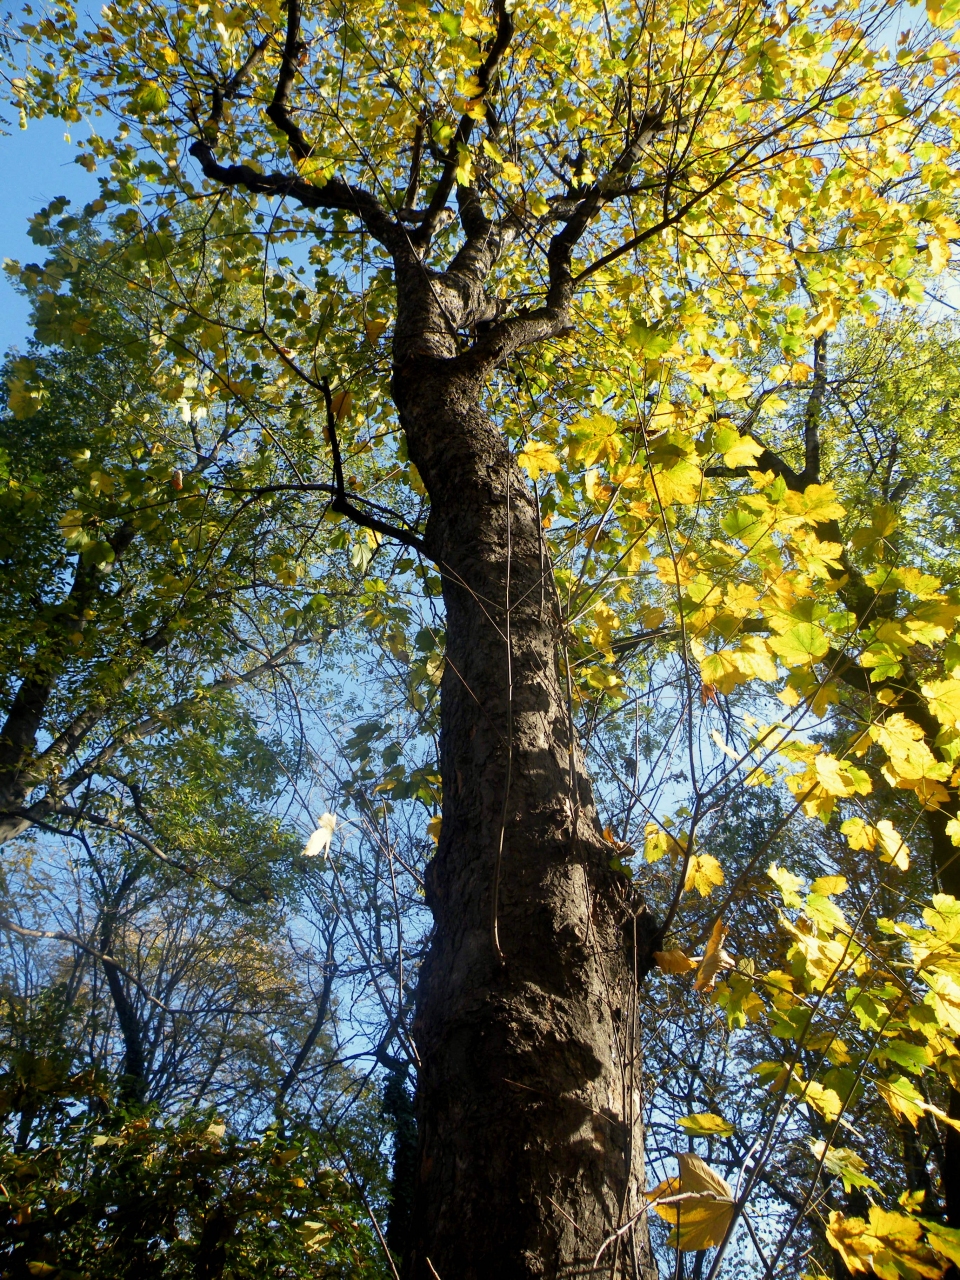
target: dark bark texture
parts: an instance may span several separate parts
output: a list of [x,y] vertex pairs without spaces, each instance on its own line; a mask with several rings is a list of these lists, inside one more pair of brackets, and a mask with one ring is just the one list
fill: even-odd
[[652,931],[641,913],[639,956],[635,950],[628,882],[612,869],[575,739],[557,655],[558,614],[535,501],[499,429],[481,409],[482,377],[457,360],[420,355],[398,366],[393,389],[410,450],[432,500],[426,541],[443,574],[448,649],[441,691],[442,833],[427,885],[436,930],[422,977],[414,1034],[421,1061],[418,1092],[419,1166],[411,1237],[404,1261],[408,1280],[505,1280],[590,1274],[602,1250],[598,1274],[653,1276],[645,1231],[620,1231],[640,1210],[643,1170],[636,1004],[637,970],[645,971]]
[[[404,1280],[526,1280],[590,1275],[654,1277],[640,1192],[644,1187],[636,982],[646,972],[656,930],[623,875],[612,869],[581,758],[558,656],[562,623],[535,499],[484,399],[489,375],[519,349],[554,339],[571,328],[574,249],[604,204],[629,192],[645,143],[663,123],[665,105],[634,120],[621,156],[603,177],[552,202],[536,227],[549,236],[543,304],[530,309],[495,299],[486,291],[495,266],[521,232],[535,229],[521,209],[490,220],[477,188],[458,186],[459,147],[468,144],[476,121],[462,116],[422,209],[416,210],[422,150],[416,143],[404,210],[390,210],[370,192],[337,177],[317,187],[297,176],[218,162],[214,147],[225,94],[212,96],[210,119],[190,150],[209,180],[263,194],[285,195],[311,210],[342,210],[356,217],[393,258],[397,305],[392,392],[406,441],[432,502],[425,540],[364,521],[429,555],[440,568],[446,612],[446,664],[441,687],[442,832],[426,885],[436,928],[419,983],[413,1035],[418,1054],[418,1166],[411,1225],[403,1256]],[[284,57],[269,114],[298,157],[310,155],[310,144],[292,115],[300,5],[289,4]],[[510,5],[496,0],[497,27],[475,75],[480,96],[486,97],[514,33]],[[456,216],[464,238],[444,271],[427,266],[434,233]],[[359,522],[363,516],[340,495],[337,509]],[[331,444],[336,434],[327,390]]]

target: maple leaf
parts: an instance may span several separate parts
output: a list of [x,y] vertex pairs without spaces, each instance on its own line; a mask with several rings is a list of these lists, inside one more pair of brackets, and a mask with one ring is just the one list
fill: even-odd
[[781,635],[768,641],[770,648],[782,658],[786,665],[793,667],[806,666],[826,656],[830,646],[829,640],[821,628],[812,623],[800,622]]
[[735,1131],[735,1126],[721,1116],[711,1113],[695,1113],[689,1116],[681,1118],[678,1122],[679,1126],[692,1136],[731,1136]]
[[690,971],[696,968],[696,964],[679,948],[666,951],[656,951],[652,953],[652,958],[663,972],[673,974],[679,974]]
[[546,444],[536,441],[529,441],[517,456],[517,460],[520,466],[526,470],[532,480],[536,481],[542,472],[554,473],[561,470],[561,463],[554,452]]
[[683,886],[684,892],[689,892],[695,888],[702,898],[710,895],[715,887],[724,884],[724,873],[717,859],[711,855],[691,855],[688,863]]
[[698,1156],[688,1153],[679,1153],[677,1157],[680,1168],[679,1178],[670,1179],[645,1194],[648,1200],[654,1200],[655,1213],[674,1226],[667,1242],[680,1251],[694,1251],[713,1247],[722,1241],[732,1220],[735,1206],[732,1187]]
[[930,710],[944,726],[953,728],[960,727],[960,680],[949,679],[927,683],[922,686],[922,692],[927,699]]

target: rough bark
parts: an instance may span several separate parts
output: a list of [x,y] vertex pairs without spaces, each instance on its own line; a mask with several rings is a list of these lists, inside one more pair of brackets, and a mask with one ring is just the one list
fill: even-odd
[[[394,215],[371,194],[338,178],[316,187],[297,176],[217,163],[214,148],[221,106],[215,95],[205,133],[189,148],[209,180],[257,193],[286,195],[309,209],[342,209],[356,216],[393,258],[397,303],[392,391],[409,449],[432,501],[424,549],[440,568],[446,612],[446,664],[441,687],[442,833],[426,884],[436,930],[419,982],[414,1037],[420,1059],[417,1098],[419,1164],[411,1229],[402,1264],[406,1280],[513,1280],[594,1274],[653,1277],[641,1200],[643,1176],[636,982],[646,971],[655,931],[623,876],[612,869],[575,736],[557,652],[560,620],[535,501],[498,425],[482,411],[486,377],[516,349],[555,337],[570,327],[574,248],[603,204],[625,192],[645,142],[663,120],[663,108],[643,116],[610,173],[550,209],[540,229],[559,223],[546,256],[548,283],[542,305],[530,311],[495,303],[485,292],[493,268],[521,230],[522,213],[490,221],[475,190],[456,186],[459,142],[468,142],[474,122],[468,114],[459,123],[426,208]],[[464,240],[444,272],[426,266],[427,250],[455,192]],[[310,151],[287,106],[293,63],[286,54],[270,113],[297,155]],[[496,32],[476,77],[482,95],[491,84],[514,29],[508,5],[499,2]],[[299,7],[289,5],[286,51],[299,40]]]
[[604,1244],[603,1275],[653,1275],[643,1230],[609,1241],[639,1209],[643,1170],[636,1012],[637,965],[644,970],[650,939],[643,915],[637,954],[625,879],[612,870],[572,728],[557,658],[557,613],[534,499],[499,430],[481,409],[482,375],[458,358],[412,355],[397,367],[393,389],[410,450],[432,500],[426,542],[443,575],[448,645],[441,694],[442,831],[427,886],[436,929],[422,976],[414,1033],[421,1064],[418,1084],[419,1174],[405,1274],[410,1280],[553,1277],[588,1274]]

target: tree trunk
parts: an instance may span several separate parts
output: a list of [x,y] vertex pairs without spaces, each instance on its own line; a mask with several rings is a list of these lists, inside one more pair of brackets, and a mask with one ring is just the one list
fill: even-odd
[[410,1244],[403,1261],[407,1280],[483,1280],[586,1275],[603,1248],[597,1275],[654,1277],[644,1222],[617,1235],[642,1206],[643,1173],[640,1064],[637,1054],[637,975],[645,973],[654,929],[642,909],[634,915],[630,882],[609,867],[612,850],[603,839],[572,728],[564,679],[557,667],[558,613],[536,503],[499,430],[480,409],[483,377],[459,360],[410,355],[397,366],[393,390],[411,455],[432,498],[426,545],[442,570],[447,632],[441,703],[442,832],[426,885],[436,929],[420,981],[414,1036],[421,1061],[418,1084],[419,1168]]

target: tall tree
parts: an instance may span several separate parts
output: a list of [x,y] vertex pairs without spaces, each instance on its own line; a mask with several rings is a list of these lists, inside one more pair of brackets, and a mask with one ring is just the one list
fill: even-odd
[[[116,3],[82,36],[68,7],[23,28],[59,70],[28,69],[13,85],[25,113],[114,115],[118,130],[83,145],[88,167],[107,161],[103,201],[143,202],[116,221],[129,238],[118,259],[132,287],[154,297],[156,340],[198,358],[228,404],[259,397],[325,409],[333,492],[330,507],[378,542],[391,537],[436,566],[445,611],[440,733],[443,821],[425,889],[436,927],[420,979],[413,1035],[418,1060],[419,1177],[404,1268],[410,1279],[579,1275],[605,1255],[612,1274],[653,1274],[644,1203],[637,988],[674,923],[684,890],[717,884],[716,859],[697,851],[696,836],[711,803],[696,757],[692,716],[698,686],[707,701],[788,669],[787,699],[825,711],[834,683],[813,673],[822,661],[870,693],[869,670],[895,682],[905,669],[890,633],[878,633],[876,583],[849,560],[838,521],[845,512],[824,480],[821,415],[829,334],[847,313],[874,313],[878,295],[920,297],[923,270],[943,267],[959,229],[949,214],[957,112],[944,78],[957,56],[927,23],[885,49],[897,6],[846,4],[798,11],[743,2],[643,7],[576,2],[515,12],[505,0],[453,12],[415,0],[314,9],[290,0],[284,5],[188,8]],[[647,857],[675,854],[673,886],[657,922],[623,874],[623,851],[605,834],[575,729],[573,704],[590,689],[616,700],[614,591],[644,634],[661,630],[672,608],[679,654],[680,730],[693,804],[682,840],[653,825]],[[808,745],[797,801],[824,815],[866,786],[856,768]],[[169,219],[181,198],[210,208],[203,276],[177,282]],[[952,693],[906,678],[891,694],[932,753],[943,726],[953,726]],[[354,500],[348,484],[354,458],[379,448],[383,477],[409,483],[403,518]],[[731,494],[722,530],[739,548],[700,548],[695,530],[711,480]],[[778,418],[779,446],[762,433],[763,416],[789,409],[782,383],[804,385],[801,414]],[[950,795],[937,811],[938,874],[953,866]],[[270,256],[294,240],[316,268],[312,295],[291,274],[306,268]],[[721,961],[722,922],[716,921],[701,982],[708,991]],[[229,284],[253,276],[260,296],[228,300]],[[838,593],[841,608],[813,613],[815,591]],[[570,648],[589,636],[595,660],[576,665]],[[636,573],[645,557],[656,563],[664,590]],[[433,571],[409,557],[403,570],[430,586]],[[416,528],[417,485],[429,496],[429,519]],[[954,8],[929,5],[929,22],[947,23]],[[206,181],[195,187],[186,152]],[[941,794],[920,783],[920,803]],[[389,361],[378,343],[392,329]]]

